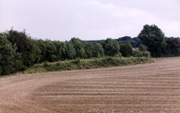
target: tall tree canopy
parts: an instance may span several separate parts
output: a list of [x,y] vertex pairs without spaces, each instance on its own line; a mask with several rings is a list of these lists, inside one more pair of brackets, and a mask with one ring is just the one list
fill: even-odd
[[70,42],[74,48],[76,53],[76,57],[84,58],[88,57],[87,56],[84,49],[85,49],[85,45],[84,44],[80,39],[76,38],[72,38],[70,41]]
[[110,56],[114,56],[114,55],[119,53],[119,49],[120,49],[118,42],[116,40],[109,38],[105,40],[102,45],[103,45],[104,51],[106,55]]
[[168,56],[179,56],[180,54],[180,39],[176,38],[170,38],[166,40],[167,45],[166,48],[166,52]]
[[95,46],[95,53],[94,51],[95,57],[105,56],[104,55],[104,50],[101,44],[100,43],[96,43]]
[[9,42],[6,36],[6,35],[0,33],[0,75],[6,75],[12,72],[13,70],[13,60],[15,56],[15,47],[13,48],[12,44]]
[[128,57],[132,55],[132,47],[130,43],[128,43],[120,45],[120,52],[121,52],[123,56]]
[[146,25],[145,25],[142,30],[138,36],[138,38],[140,38],[142,40],[143,44],[147,46],[148,51],[150,51],[152,56],[155,57],[159,57],[163,55],[163,51],[164,51],[166,46],[164,34],[161,30],[160,28],[159,28],[155,25],[150,25],[152,26]]
[[25,64],[27,66],[31,66],[35,63],[37,56],[37,54],[38,56],[41,52],[39,48],[36,44],[31,38],[31,37],[26,34],[25,31],[21,32],[16,31],[12,29],[11,30],[5,33],[7,37],[7,38],[12,44],[12,45],[16,44],[17,48],[17,52],[21,54],[23,64]]

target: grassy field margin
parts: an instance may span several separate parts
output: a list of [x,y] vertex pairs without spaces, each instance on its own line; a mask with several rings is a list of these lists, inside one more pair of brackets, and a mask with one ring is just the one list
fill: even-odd
[[72,60],[63,61],[55,62],[49,62],[38,64],[35,65],[27,69],[26,70],[26,71],[18,73],[21,74],[38,73],[45,72],[58,71],[73,70],[86,69],[90,69],[106,67],[122,66],[129,65],[140,64],[144,63],[148,63],[155,62],[151,59],[153,58],[141,57],[105,57],[101,58],[85,59],[76,58],[78,59]]

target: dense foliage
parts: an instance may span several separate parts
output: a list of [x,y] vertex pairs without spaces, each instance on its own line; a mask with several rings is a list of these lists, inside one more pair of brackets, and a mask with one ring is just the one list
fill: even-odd
[[110,38],[109,38],[102,43],[102,44],[106,55],[110,56],[114,56],[114,55],[119,53],[119,49],[120,49],[119,45],[117,41]]
[[132,55],[132,47],[130,43],[125,43],[127,44],[122,44],[120,49],[120,53],[121,52],[123,56],[128,57]]
[[145,25],[143,29],[138,36],[143,42],[143,44],[147,46],[148,50],[149,51],[150,51],[152,56],[154,57],[158,57],[162,56],[163,52],[164,48],[165,50],[166,45],[164,35],[160,29],[155,25],[150,25],[152,26],[146,25]]
[[51,62],[76,59],[83,59],[95,57],[114,56],[122,56],[127,57],[131,56],[138,57],[150,57],[151,54],[153,57],[170,56],[180,56],[180,42],[179,38],[175,38],[173,37],[169,38],[165,37],[162,31],[155,25],[145,25],[138,37],[132,38],[128,36],[125,36],[118,39],[114,39],[108,38],[106,40],[94,41],[84,41],[74,37],[69,41],[65,41],[65,42],[36,39],[32,39],[31,36],[27,35],[25,31],[21,32],[12,29],[3,33],[0,33],[0,75],[5,75],[19,71],[24,71],[27,67],[31,67],[34,64],[45,62]]
[[[133,48],[135,48],[139,47],[140,44],[142,44],[142,42],[138,37],[134,37],[132,38],[129,36],[123,36],[125,37],[121,37],[117,39],[115,39],[119,44],[119,45],[127,43],[130,43],[131,44]],[[90,41],[86,41],[94,44],[97,43],[101,43],[105,41],[106,40],[88,40]]]
[[166,50],[167,51],[165,51],[167,56],[180,56],[180,39],[176,38],[170,38],[166,40],[166,45],[167,43]]
[[[138,34],[139,39],[141,39],[143,44],[146,46],[148,51],[150,51],[151,55],[154,57],[173,56],[179,56],[180,54],[180,39],[178,38],[172,38],[174,37],[169,38],[165,37],[164,34],[158,26],[154,25],[145,25],[139,35]],[[141,44],[141,47],[138,48],[141,50],[144,48]]]
[[1,34],[0,35],[0,75],[5,75],[10,73],[11,71],[12,73],[13,65],[12,67],[13,63],[13,60],[15,56],[15,50],[16,48],[14,44],[14,48],[12,45],[8,40],[6,36],[7,35]]

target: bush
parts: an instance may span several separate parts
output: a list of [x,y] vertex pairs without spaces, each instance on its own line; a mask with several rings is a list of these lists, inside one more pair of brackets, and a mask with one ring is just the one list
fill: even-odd
[[55,64],[57,65],[55,66],[60,66],[62,64],[59,62]]
[[46,67],[50,66],[49,65],[46,61],[43,66]]
[[118,59],[112,59],[111,61],[112,65],[117,66],[121,65],[120,64],[120,60]]
[[76,58],[73,62],[73,63],[78,64],[80,64],[80,57]]
[[150,57],[150,52],[148,51],[141,51],[137,48],[134,48],[132,54],[134,57]]
[[128,57],[132,55],[132,47],[130,43],[125,43],[127,44],[122,44],[120,47],[120,52],[121,52],[123,56]]
[[5,66],[3,66],[2,71],[2,75],[9,75],[10,73],[9,69],[11,69],[9,67],[11,66],[7,65]]
[[49,60],[53,62],[57,61],[57,59],[56,55],[51,55],[51,60]]
[[98,53],[97,56],[99,58],[102,56]]
[[147,51],[147,47],[144,45],[142,44],[138,47],[140,51]]
[[143,55],[141,51],[137,48],[133,48],[132,56],[135,57],[142,57]]
[[119,53],[113,56],[114,57],[122,57],[122,55],[123,54]]
[[40,56],[37,56],[35,60],[35,63],[39,63],[41,59]]
[[14,67],[16,71],[24,71],[25,69],[25,67],[21,60],[16,60],[14,63]]
[[112,57],[109,57],[104,60],[112,60]]
[[142,52],[144,57],[150,57],[151,55],[149,51],[146,51]]

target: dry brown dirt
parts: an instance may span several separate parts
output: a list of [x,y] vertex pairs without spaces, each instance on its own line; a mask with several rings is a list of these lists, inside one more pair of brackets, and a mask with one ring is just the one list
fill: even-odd
[[106,68],[85,70],[56,72],[45,73],[24,75],[12,76],[0,78],[0,113],[180,113],[180,57],[173,58],[163,58],[155,59],[156,63],[133,65],[129,66]]

